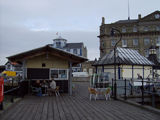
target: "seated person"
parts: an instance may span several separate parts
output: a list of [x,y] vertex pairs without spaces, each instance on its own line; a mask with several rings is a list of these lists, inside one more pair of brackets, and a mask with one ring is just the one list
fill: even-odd
[[37,91],[37,96],[41,97],[42,96],[41,89],[41,85],[39,80],[37,80],[35,84],[34,85],[34,86],[38,92]]
[[56,85],[56,81],[55,83],[54,79],[53,77],[50,84],[50,88],[48,90],[50,96],[51,94],[51,90],[55,90],[57,88]]
[[48,84],[45,79],[44,79],[42,83],[42,86],[47,86],[48,88]]

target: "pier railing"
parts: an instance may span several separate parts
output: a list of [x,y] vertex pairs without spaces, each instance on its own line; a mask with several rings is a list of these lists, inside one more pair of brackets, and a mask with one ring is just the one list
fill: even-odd
[[[24,80],[26,81],[19,79],[18,80],[10,79],[12,80],[7,80],[7,82],[5,84],[4,88],[5,88],[4,92],[4,96],[8,94],[9,95],[10,94],[11,95],[10,102],[13,103],[14,101],[13,97],[16,95],[18,96],[16,97],[22,97],[23,98],[27,93],[28,95],[28,87],[29,81]],[[0,103],[0,110],[3,110],[3,103],[4,102]],[[6,89],[7,86],[7,91]],[[16,84],[15,82],[16,81]]]
[[[148,94],[152,96],[152,107],[155,107],[155,97],[156,95],[160,96],[160,89],[159,90],[159,92],[157,92],[158,90],[156,90],[156,86],[158,86],[159,85],[159,89],[160,87],[160,81],[153,81],[146,79],[148,80],[144,79],[133,79],[135,80],[129,79],[117,79],[116,82],[121,82],[121,84],[119,85],[117,85],[117,89],[120,89],[116,91],[119,91],[121,89],[123,90],[122,94],[124,95],[124,100],[127,100],[127,92],[128,94],[133,95],[133,91],[140,93],[142,93],[141,96],[142,100],[141,98],[141,104],[144,105],[144,94]],[[112,95],[113,97],[114,89],[114,81],[112,78]],[[135,86],[139,83],[138,87]],[[158,85],[156,85],[154,84],[158,84]],[[129,93],[128,92],[129,90]]]

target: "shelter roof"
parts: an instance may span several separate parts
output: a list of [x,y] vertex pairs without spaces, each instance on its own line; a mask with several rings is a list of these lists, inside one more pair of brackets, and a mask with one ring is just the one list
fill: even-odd
[[33,57],[45,54],[48,54],[46,53],[60,57],[64,59],[69,60],[73,62],[73,64],[81,63],[87,61],[88,59],[84,57],[73,54],[62,50],[57,48],[52,47],[49,45],[48,45],[34,49],[24,52],[11,56],[7,57],[8,60],[12,62],[22,63],[21,62],[21,61],[26,59],[33,58]]
[[[117,47],[116,52],[116,64],[121,65],[139,65],[144,66],[142,65],[147,66],[154,66],[155,64],[147,59],[147,58],[141,55],[136,51],[135,50],[123,48]],[[112,65],[114,64],[114,50],[111,51],[99,60],[92,65],[94,66],[110,65]]]

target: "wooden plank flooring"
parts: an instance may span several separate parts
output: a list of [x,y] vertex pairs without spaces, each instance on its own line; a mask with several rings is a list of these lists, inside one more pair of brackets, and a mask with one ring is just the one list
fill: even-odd
[[75,83],[76,85],[76,89],[72,96],[69,96],[69,94],[61,94],[60,98],[55,96],[55,95],[51,96],[37,97],[28,95],[26,96],[12,108],[7,111],[9,112],[7,112],[0,117],[1,120],[152,120],[160,120],[160,115],[155,114],[140,108],[125,103],[117,100],[116,101],[112,100],[107,101],[105,100],[89,100],[89,96],[88,89],[89,84],[87,83]]

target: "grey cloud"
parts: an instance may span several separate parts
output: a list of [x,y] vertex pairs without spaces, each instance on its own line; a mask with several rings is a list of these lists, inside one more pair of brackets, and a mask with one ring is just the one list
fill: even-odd
[[[87,45],[88,53],[88,58],[90,59],[99,58],[99,40],[97,37],[99,34],[99,26],[101,25],[101,21],[102,17],[105,17],[105,23],[111,23],[119,20],[128,18],[128,6],[127,0],[119,0],[115,1],[107,0],[0,0],[0,64],[4,64],[6,61],[5,57],[12,55],[42,46],[48,44],[53,43],[52,39],[57,38],[56,34],[57,32],[61,33],[62,37],[66,38],[70,42],[83,42],[86,47]],[[159,9],[160,0],[134,0],[130,1],[130,13],[131,19],[136,19],[138,16],[138,14],[142,14],[144,16]]]

